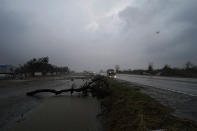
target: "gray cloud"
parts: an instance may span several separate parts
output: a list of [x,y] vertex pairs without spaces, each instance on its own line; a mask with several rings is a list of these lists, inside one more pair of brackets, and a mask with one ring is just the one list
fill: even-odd
[[[125,30],[128,37],[125,43],[132,42],[137,44],[130,44],[130,48],[140,48],[142,55],[140,59],[142,60],[145,59],[142,63],[144,62],[144,65],[147,65],[148,61],[153,62],[158,66],[161,66],[167,63],[171,65],[179,66],[183,66],[184,63],[189,60],[195,63],[197,59],[196,55],[196,39],[195,35],[197,30],[196,29],[196,16],[194,15],[197,10],[195,6],[197,2],[193,0],[187,1],[172,0],[164,1],[151,0],[147,0],[144,4],[134,7],[129,7],[120,13],[120,17],[125,20],[126,24]],[[161,34],[155,34],[158,30]]]
[[[169,64],[173,66],[183,66],[184,63],[189,60],[196,64],[197,59],[196,54],[197,45],[196,44],[197,37],[195,35],[197,32],[197,18],[195,14],[196,10],[195,5],[197,4],[196,0],[190,0],[188,1],[182,0],[111,0],[107,1],[103,0],[89,0],[85,2],[82,0],[75,1],[71,0],[61,0],[57,1],[49,0],[20,0],[16,1],[8,0],[2,0],[0,3],[0,63],[15,64],[23,63],[27,60],[33,57],[49,56],[52,63],[60,65],[69,65],[72,69],[79,70],[97,70],[110,68],[117,64],[122,68],[146,68],[149,62],[153,62],[156,67],[160,67],[165,64]],[[159,31],[159,35],[155,33]]]

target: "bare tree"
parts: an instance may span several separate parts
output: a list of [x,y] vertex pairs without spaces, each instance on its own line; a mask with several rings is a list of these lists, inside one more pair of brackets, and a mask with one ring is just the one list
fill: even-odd
[[149,63],[148,67],[148,71],[151,72],[153,71],[153,63]]
[[119,73],[120,67],[119,65],[115,65],[115,69],[117,73],[118,71]]
[[190,61],[188,61],[185,66],[186,66],[186,69],[190,69],[194,66],[193,65]]

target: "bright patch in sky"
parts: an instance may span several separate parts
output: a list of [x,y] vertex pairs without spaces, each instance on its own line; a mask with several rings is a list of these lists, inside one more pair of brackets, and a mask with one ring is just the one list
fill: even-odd
[[93,22],[91,23],[88,25],[87,25],[86,29],[92,31],[97,31],[99,27],[99,24],[97,22]]

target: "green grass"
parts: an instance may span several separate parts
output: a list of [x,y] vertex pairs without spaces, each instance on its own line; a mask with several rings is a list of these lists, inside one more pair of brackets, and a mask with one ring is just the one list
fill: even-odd
[[137,88],[129,86],[125,83],[121,83],[115,80],[111,80],[106,78],[103,80],[106,82],[97,82],[102,98],[100,99],[102,108],[102,114],[104,117],[105,123],[104,123],[107,131],[148,131],[158,129],[165,129],[171,131],[196,131],[197,127],[196,123],[190,120],[179,118],[176,117],[172,115],[172,110],[162,105],[158,102],[149,96],[140,92]]

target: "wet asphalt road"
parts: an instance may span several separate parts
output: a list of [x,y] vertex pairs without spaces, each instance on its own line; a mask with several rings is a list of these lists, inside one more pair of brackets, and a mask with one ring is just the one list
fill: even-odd
[[117,77],[118,79],[123,80],[134,83],[145,86],[149,86],[161,89],[170,91],[187,95],[192,96],[197,96],[197,79],[189,78],[184,78],[168,77],[150,76],[131,75],[124,74],[118,74]]
[[164,105],[173,109],[173,114],[178,117],[185,118],[193,120],[197,122],[197,79],[187,78],[180,78],[168,77],[150,76],[130,75],[122,74],[118,74],[117,77],[122,80],[129,82],[128,84],[132,86],[136,86],[140,87],[141,92],[142,92],[150,96]]

